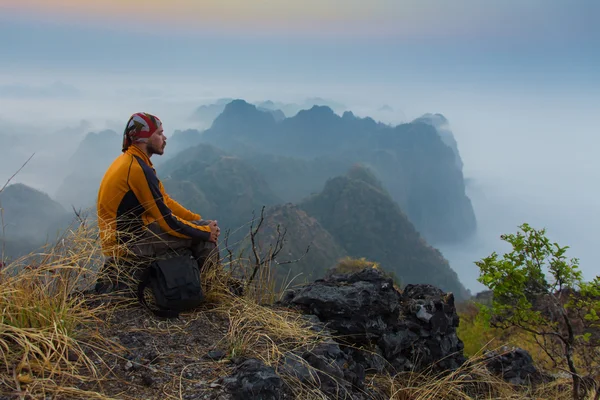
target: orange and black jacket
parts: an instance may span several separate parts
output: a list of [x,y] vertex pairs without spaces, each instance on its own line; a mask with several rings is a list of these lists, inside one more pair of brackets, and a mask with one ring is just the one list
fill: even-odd
[[149,224],[156,222],[164,232],[179,238],[194,239],[208,241],[210,236],[210,227],[193,224],[191,221],[201,220],[201,216],[188,210],[169,197],[165,192],[162,184],[158,178],[149,157],[136,146],[132,145],[114,161],[105,174],[99,188],[97,205],[98,221],[103,253],[107,256],[114,256],[124,254],[123,246],[136,240],[144,231]]

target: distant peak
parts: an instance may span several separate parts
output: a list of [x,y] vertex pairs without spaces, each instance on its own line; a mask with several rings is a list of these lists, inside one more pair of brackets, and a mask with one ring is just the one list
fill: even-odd
[[431,114],[433,113],[427,113],[414,120],[414,122],[423,122],[430,123],[436,125],[443,125],[448,124],[448,121],[445,116],[439,113]]
[[225,108],[225,111],[249,110],[252,109],[256,110],[256,106],[245,101],[246,100],[240,99],[235,99],[227,104]]
[[329,106],[321,105],[315,105],[308,111],[315,112],[330,114],[334,114],[334,111]]
[[107,129],[97,132],[88,132],[85,137],[84,141],[97,140],[107,139],[111,139],[119,135],[113,130]]
[[275,103],[274,102],[270,100],[266,100],[259,104],[264,107],[274,107],[275,105]]
[[307,110],[302,110],[295,116],[298,118],[305,118],[309,119],[316,118],[324,118],[337,116],[333,110],[329,106],[324,106],[314,105],[313,107]]
[[342,116],[343,119],[355,119],[356,117],[352,111],[345,111]]
[[373,170],[367,166],[361,163],[355,163],[349,170],[346,175],[349,179],[358,180],[362,181],[379,189],[383,189],[383,186],[379,179],[376,176]]
[[198,136],[202,133],[196,129],[187,129],[183,130],[175,130],[172,136],[173,138],[178,137]]
[[40,190],[27,185],[22,183],[14,183],[9,185],[8,185],[2,193],[4,195],[7,197],[16,195],[21,194],[25,194],[29,196],[36,196],[39,198],[43,198],[51,200],[48,194]]

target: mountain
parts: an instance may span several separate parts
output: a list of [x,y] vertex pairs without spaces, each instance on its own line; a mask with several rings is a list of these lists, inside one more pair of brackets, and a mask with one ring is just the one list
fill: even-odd
[[458,145],[455,139],[453,132],[451,131],[449,121],[441,114],[432,114],[428,113],[412,121],[415,123],[423,122],[435,127],[440,137],[445,144],[451,148],[454,154],[457,167],[462,171],[463,167],[463,163],[458,149]]
[[[348,111],[339,117],[330,107],[318,106],[298,112],[295,116],[278,122],[269,114],[242,100],[237,100],[228,104],[209,130],[204,131],[203,140],[245,158],[252,159],[251,163],[261,169],[260,165],[270,164],[262,158],[270,158],[272,166],[277,166],[272,161],[279,157],[277,161],[300,159],[312,164],[316,158],[324,169],[319,171],[319,166],[313,165],[306,171],[298,170],[298,179],[301,183],[289,200],[295,200],[311,192],[300,193],[300,187],[312,190],[332,175],[325,167],[335,165],[347,167],[357,162],[364,163],[374,169],[388,191],[406,213],[419,232],[431,243],[457,242],[471,235],[476,230],[476,220],[470,200],[465,193],[462,165],[458,153],[444,142],[450,139],[440,119],[431,119],[431,123],[420,121],[394,126],[379,123],[370,118],[360,118]],[[273,168],[268,174],[274,182],[296,181],[289,173],[292,168],[281,163],[278,168]],[[316,181],[308,184],[309,176],[317,177]],[[290,183],[283,183],[281,187],[289,187]],[[436,125],[442,129],[442,133],[438,132]]]
[[93,132],[88,133],[68,162],[68,168],[70,172],[56,191],[55,198],[66,207],[87,208],[95,205],[100,182],[104,174],[114,159],[121,154],[122,136],[111,130],[106,130],[97,133]]
[[319,157],[309,160],[301,158],[288,156],[281,156],[270,154],[262,154],[258,156],[251,154],[249,155],[240,155],[247,163],[255,168],[265,179],[274,192],[282,201],[295,203],[307,196],[320,191],[328,179],[344,174],[352,164],[349,160],[330,157]]
[[283,248],[276,260],[280,263],[271,265],[279,283],[285,285],[291,282],[294,285],[324,277],[327,270],[336,265],[338,261],[346,255],[345,251],[329,232],[323,228],[317,220],[295,205],[288,203],[268,208],[265,213],[265,220],[257,237],[264,254],[270,247],[274,247],[278,238],[277,227],[279,227],[281,235],[285,230],[285,238]]
[[309,109],[315,106],[326,106],[338,112],[344,112],[347,108],[345,105],[338,102],[317,97],[312,98],[307,98],[301,104],[292,103],[275,102],[268,100],[262,102],[254,103],[259,107],[263,109],[276,110],[281,110],[285,116],[295,116],[299,111]]
[[[190,118],[191,120],[201,122],[204,126],[209,127],[214,121],[225,109],[228,104],[236,100],[229,98],[222,98],[212,104],[202,105],[195,110]],[[273,115],[273,116],[276,121],[280,121],[286,118],[286,114],[281,110],[271,101],[266,101],[256,105],[259,110]]]
[[362,166],[356,166],[346,175],[329,180],[321,193],[311,196],[299,205],[308,214],[315,217],[320,223],[336,240],[350,256],[358,258],[363,257],[381,264],[384,269],[393,273],[405,284],[429,283],[438,286],[446,291],[451,291],[459,298],[466,298],[468,294],[455,273],[439,251],[429,245],[417,231],[414,226],[371,171]]
[[[226,153],[210,145],[202,144],[179,153],[177,157],[167,161],[157,173],[164,183],[167,193],[172,189],[179,191],[181,197],[172,195],[181,204],[199,213],[206,219],[218,219],[222,228],[238,229],[250,221],[253,212],[258,216],[263,206],[275,205],[281,202],[258,171],[238,157]],[[210,213],[196,207],[202,207],[205,203]]]
[[153,163],[158,166],[164,164],[165,161],[175,156],[180,152],[201,143],[202,139],[201,132],[195,129],[188,129],[184,130],[175,130],[172,136],[167,139],[167,146],[164,154],[160,157],[153,158]]
[[261,111],[269,113],[272,115],[276,122],[280,122],[286,118],[285,114],[280,110],[278,109],[266,109],[268,108],[257,107],[258,110]]
[[58,236],[59,232],[65,229],[71,221],[73,216],[57,202],[50,198],[47,194],[23,184],[18,183],[7,186],[0,194],[0,202],[2,207],[4,230],[6,241],[6,249],[9,256],[15,257],[23,255],[48,242],[53,242]]
[[223,98],[218,100],[212,104],[208,104],[199,106],[193,113],[190,118],[191,120],[200,122],[206,126],[210,126],[218,115],[222,113],[226,105],[234,100],[230,98]]
[[242,100],[235,100],[225,106],[223,111],[214,121],[211,128],[204,132],[204,140],[227,150],[234,151],[244,151],[257,149],[273,140],[277,139],[271,136],[276,133],[276,127],[277,123],[274,117],[270,112],[260,111],[257,107]]

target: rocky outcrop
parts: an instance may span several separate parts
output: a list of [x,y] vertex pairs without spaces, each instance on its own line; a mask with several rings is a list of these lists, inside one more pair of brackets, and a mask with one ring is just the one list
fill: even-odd
[[[347,274],[333,274],[297,289],[288,291],[279,305],[298,310],[304,313],[312,329],[325,339],[314,345],[302,347],[286,354],[280,359],[276,369],[279,375],[298,380],[308,387],[318,387],[328,398],[345,399],[357,399],[374,398],[364,383],[366,373],[386,372],[392,374],[403,371],[421,371],[429,369],[438,372],[456,369],[464,363],[463,345],[456,335],[458,320],[452,294],[447,294],[432,285],[408,285],[402,293],[398,291],[393,282],[384,272],[376,268],[366,268],[361,271]],[[241,378],[225,378],[226,385],[232,393],[242,387]],[[246,381],[251,381],[260,375],[253,373]]]
[[526,351],[520,348],[509,349],[505,347],[499,352],[492,351],[486,352],[484,363],[490,372],[508,382],[515,385],[526,385],[537,384],[549,381],[551,378],[545,374],[541,373],[535,366],[531,355]]
[[310,349],[305,349],[288,354],[282,360],[280,372],[296,378],[305,384],[319,387],[322,392],[334,398],[357,398],[352,393],[357,389],[362,389],[364,385],[365,373],[364,367],[353,359],[351,355],[341,349],[338,343],[331,339],[325,341]]
[[[456,369],[465,361],[462,343],[455,333],[458,322],[453,295],[445,293],[430,285],[408,285],[403,293],[398,292],[391,279],[378,269],[368,268],[357,273],[331,276],[287,293],[281,303],[299,309],[316,317],[343,340],[342,346],[354,348],[348,352],[364,363],[365,369],[386,369],[394,372],[426,369],[431,367],[437,371]],[[366,351],[355,350],[361,347]]]

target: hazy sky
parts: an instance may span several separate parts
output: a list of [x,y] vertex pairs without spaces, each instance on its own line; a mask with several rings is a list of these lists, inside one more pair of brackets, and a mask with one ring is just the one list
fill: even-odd
[[565,34],[572,38],[585,39],[589,29],[597,18],[598,4],[592,0],[571,1],[557,0],[514,0],[492,1],[470,0],[447,1],[441,0],[273,0],[173,0],[168,2],[161,0],[1,0],[0,5],[11,13],[63,20],[77,19],[80,24],[93,24],[100,26],[122,24],[122,28],[149,31],[162,28],[176,30],[230,32],[246,31],[267,33],[306,34],[334,33],[346,35],[394,35],[411,39],[416,37],[445,38],[449,36],[456,38],[515,39],[556,40]]
[[[211,74],[247,72],[248,76],[261,72],[289,77],[299,74],[310,79],[322,76],[331,80],[337,70],[345,78],[386,80],[399,73],[436,73],[433,78],[474,73],[474,78],[520,75],[527,72],[549,78],[575,78],[570,73],[574,67],[579,75],[598,79],[592,67],[597,67],[600,55],[598,50],[600,2],[593,0],[568,1],[525,0],[482,1],[382,0],[261,0],[176,0],[168,2],[160,0],[109,0],[97,1],[63,0],[0,0],[0,24],[2,64],[37,70],[41,68],[102,69],[109,71],[197,71]],[[145,52],[145,57],[137,58],[133,52]]]
[[[516,230],[516,224],[529,220],[545,226],[580,258],[588,275],[599,271],[595,240],[600,218],[598,201],[600,176],[598,116],[600,109],[600,1],[594,0],[403,0],[171,0],[0,0],[0,132],[32,132],[47,135],[28,143],[28,148],[12,152],[10,162],[0,162],[0,180],[10,175],[33,150],[39,153],[19,178],[49,192],[62,175],[46,165],[58,153],[63,161],[77,143],[75,132],[111,127],[118,131],[132,112],[143,110],[156,113],[164,120],[167,132],[190,127],[188,116],[196,106],[219,97],[239,97],[251,100],[301,101],[305,98],[319,96],[339,101],[361,114],[396,123],[409,120],[427,112],[440,112],[449,119],[465,163],[465,176],[474,180],[470,188],[480,225],[480,236],[466,247],[443,249],[468,285],[474,288],[476,275],[471,262],[497,247],[499,233]],[[54,132],[71,126],[69,141]],[[375,112],[385,103],[395,110],[385,115]]]

